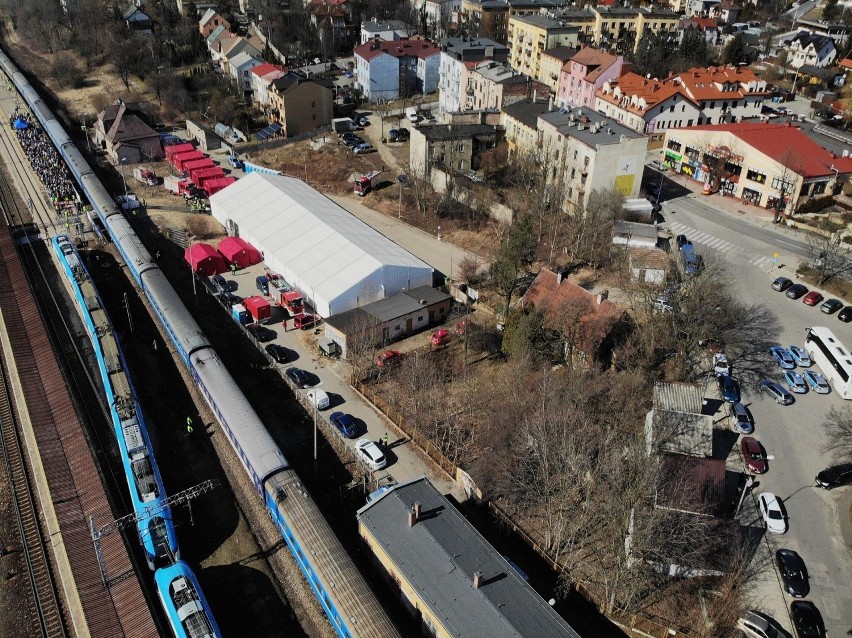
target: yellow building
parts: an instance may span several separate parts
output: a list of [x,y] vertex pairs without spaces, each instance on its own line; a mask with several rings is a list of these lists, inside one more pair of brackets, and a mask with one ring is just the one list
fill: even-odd
[[271,82],[268,89],[269,111],[270,122],[279,122],[282,126],[282,132],[285,137],[292,137],[330,124],[333,114],[333,99],[331,87],[323,80],[317,81],[286,76]]
[[559,46],[554,48],[545,50],[542,54],[539,69],[538,81],[548,86],[552,95],[556,95],[561,72],[563,67],[577,52],[577,48],[565,46]]
[[605,49],[613,48],[621,54],[631,50],[635,51],[646,29],[657,34],[675,34],[679,23],[679,15],[669,10],[651,9],[642,8],[638,9],[619,7],[599,7],[590,9],[596,18],[593,31],[596,45]]
[[580,29],[575,26],[540,15],[531,15],[527,16],[514,16],[509,19],[508,37],[509,49],[509,64],[517,70],[533,78],[540,78],[540,65],[543,52],[556,47],[568,46],[573,48],[577,47]]
[[357,512],[359,534],[396,593],[413,616],[421,620],[424,634],[438,638],[467,638],[472,636],[530,638],[580,638],[578,634],[532,588],[513,565],[490,545],[447,499],[425,477],[391,487]]

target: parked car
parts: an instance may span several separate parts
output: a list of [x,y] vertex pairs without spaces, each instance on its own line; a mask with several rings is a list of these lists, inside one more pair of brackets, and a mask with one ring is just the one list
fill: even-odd
[[776,561],[779,573],[785,589],[791,596],[799,598],[805,597],[809,593],[808,574],[804,562],[798,553],[792,550],[783,548],[776,551]]
[[772,284],[772,290],[781,292],[785,291],[793,285],[793,281],[788,278],[783,276],[776,278]]
[[688,240],[686,236],[687,235],[681,234],[676,236],[676,244],[679,250],[680,250],[684,247],[683,246],[687,244],[692,244]]
[[342,435],[347,438],[354,438],[357,433],[356,422],[352,416],[339,411],[331,414],[329,418],[331,423],[335,426]]
[[375,365],[379,367],[390,366],[394,365],[400,362],[402,355],[401,353],[397,351],[389,350],[377,356],[374,361]]
[[782,346],[774,346],[770,348],[770,352],[782,369],[787,370],[795,369],[796,365],[795,361],[789,351]]
[[747,467],[753,474],[764,474],[767,470],[767,460],[766,455],[760,443],[752,437],[747,436],[742,438],[741,445],[741,450]]
[[792,395],[776,382],[765,378],[760,384],[761,388],[765,391],[780,405],[789,405],[793,403],[794,399]]
[[354,136],[352,137],[348,137],[343,139],[345,145],[353,150],[359,146],[366,143],[364,139],[359,136]]
[[221,292],[227,292],[229,288],[228,284],[226,280],[222,275],[216,274],[211,279],[215,287]]
[[808,288],[802,284],[794,284],[788,288],[785,293],[788,298],[793,299],[798,299],[809,292]]
[[830,393],[830,387],[828,383],[821,373],[811,370],[805,370],[802,374],[807,384],[818,394],[826,394]]
[[812,362],[807,352],[802,347],[795,345],[790,345],[787,349],[789,353],[797,365],[804,368],[812,366]]
[[664,164],[658,160],[653,160],[650,162],[650,166],[655,169],[664,172],[667,170]]
[[852,321],[852,306],[846,306],[838,313],[837,318],[839,320],[847,323]]
[[729,375],[731,371],[731,366],[725,353],[718,353],[713,355],[713,368],[715,376],[725,375]]
[[852,462],[843,464],[828,468],[818,473],[815,479],[816,486],[828,489],[848,484],[852,484]]
[[286,376],[300,389],[311,385],[308,373],[301,369],[293,367],[289,367],[285,372]]
[[830,298],[823,303],[820,307],[821,312],[828,314],[832,314],[838,311],[843,307],[843,303],[838,299],[834,298]]
[[737,403],[740,399],[740,393],[735,380],[730,375],[726,374],[717,377],[720,393],[725,401],[731,403]]
[[781,503],[773,492],[761,492],[758,497],[758,501],[759,509],[769,532],[775,534],[784,534],[787,530],[787,525],[786,518]]
[[229,306],[233,306],[238,304],[242,302],[242,298],[235,294],[227,291],[222,293],[220,298],[223,302]]
[[439,329],[432,334],[431,341],[432,345],[436,346],[440,346],[445,344],[449,339],[449,331],[445,329]]
[[367,143],[361,143],[352,149],[355,154],[366,154],[371,152],[375,150],[371,144]]
[[822,294],[816,291],[809,291],[803,298],[803,303],[810,306],[815,306],[821,302],[824,298]]
[[785,371],[783,374],[784,379],[791,391],[798,394],[803,394],[807,392],[808,388],[801,374],[794,370],[795,371]]
[[357,121],[357,125],[363,128],[370,125],[370,121],[367,117],[362,115],[363,116],[358,117]]
[[306,313],[300,313],[293,318],[294,326],[295,329],[303,330],[310,328],[319,323],[318,315]]
[[405,128],[400,128],[397,137],[397,141],[403,142],[410,140],[410,133],[409,129]]
[[306,393],[307,400],[319,410],[327,409],[330,405],[330,400],[328,395],[324,390],[318,389],[313,389]]
[[277,363],[286,363],[289,357],[289,351],[283,346],[276,344],[268,344],[265,348],[265,352]]
[[744,405],[739,401],[728,405],[730,409],[730,414],[733,420],[735,431],[741,434],[751,434],[754,430],[750,415]]
[[742,612],[737,622],[737,628],[744,634],[750,638],[779,638],[786,635],[779,632],[776,624],[773,620],[761,613],[753,610],[747,610]]
[[827,635],[822,617],[819,611],[812,601],[795,601],[790,604],[790,612],[794,627],[799,638],[826,638]]
[[404,174],[398,175],[397,180],[402,186],[408,188],[412,186],[413,182],[408,176]]
[[255,338],[258,342],[265,343],[274,339],[276,335],[275,332],[264,326],[257,324],[247,324],[246,329],[250,335]]
[[383,469],[387,464],[387,459],[379,447],[375,442],[368,439],[359,439],[355,445],[355,451],[359,458],[366,463],[371,470],[376,471]]

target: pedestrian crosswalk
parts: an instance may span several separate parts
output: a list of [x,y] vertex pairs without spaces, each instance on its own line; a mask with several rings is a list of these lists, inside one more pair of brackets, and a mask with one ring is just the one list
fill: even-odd
[[673,235],[686,235],[687,239],[694,244],[716,251],[727,256],[738,257],[757,267],[767,267],[774,262],[772,255],[756,256],[736,245],[707,233],[698,230],[678,222],[670,222],[668,226]]

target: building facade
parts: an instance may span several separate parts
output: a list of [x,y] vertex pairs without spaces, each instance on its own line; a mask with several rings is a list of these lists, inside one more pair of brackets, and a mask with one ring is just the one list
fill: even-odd
[[788,124],[742,123],[676,129],[665,132],[665,145],[660,157],[674,171],[709,185],[705,190],[711,192],[717,191],[741,199],[746,204],[751,204],[789,214],[808,198],[825,196],[849,180],[852,175],[852,157],[837,157],[819,145],[799,129]]
[[268,88],[269,106],[269,117],[271,122],[278,122],[282,127],[282,134],[286,137],[292,137],[318,128],[330,124],[333,116],[333,100],[331,87],[316,81],[288,75],[272,82]]
[[538,81],[542,83],[546,84],[551,94],[555,95],[557,92],[560,75],[562,69],[568,61],[572,59],[579,49],[568,46],[558,46],[542,52],[539,70]]
[[439,69],[442,51],[431,41],[421,38],[413,38],[395,41],[373,40],[355,48],[354,52],[355,66],[355,84],[367,101],[373,102],[396,99],[402,96],[409,96],[434,92],[438,87]]
[[579,33],[579,27],[572,25],[543,16],[514,16],[509,19],[508,35],[510,52],[509,61],[510,66],[531,77],[539,78],[541,61],[543,51],[557,47],[567,46],[573,48],[577,48]]
[[482,38],[468,40],[461,38],[447,38],[442,41],[438,75],[439,109],[441,113],[454,113],[462,111],[466,106],[470,75],[479,63],[486,61],[505,63],[508,59],[509,51],[507,47],[493,40]]
[[556,11],[561,4],[556,0],[462,0],[460,19],[460,25],[464,33],[470,37],[479,37],[491,39],[502,44],[508,44],[508,27],[509,19],[515,16],[538,15],[542,13]]
[[618,78],[621,74],[623,66],[623,57],[619,55],[613,55],[591,47],[584,47],[560,69],[556,95],[557,105],[562,106],[582,106],[594,109],[596,105],[596,92],[602,87],[605,82]]
[[820,68],[825,68],[833,64],[837,56],[837,51],[834,41],[828,36],[812,34],[801,30],[789,41],[788,48],[789,54],[788,65],[799,70],[804,64]]
[[490,61],[478,64],[470,75],[467,94],[466,110],[482,111],[486,110],[499,111],[504,106],[537,94],[546,95],[548,87],[516,71],[507,65]]
[[460,124],[458,125],[438,125],[422,126],[411,130],[409,162],[413,173],[420,178],[431,179],[432,166],[436,166],[448,172],[468,174],[479,169],[482,155],[497,146],[498,134],[495,126],[479,124]]

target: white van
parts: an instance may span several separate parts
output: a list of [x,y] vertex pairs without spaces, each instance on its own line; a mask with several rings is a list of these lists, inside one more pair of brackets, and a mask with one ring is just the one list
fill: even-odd
[[317,410],[323,410],[328,408],[330,404],[329,396],[325,391],[318,389],[313,389],[306,393],[306,397],[311,404],[316,406]]
[[416,123],[420,121],[420,117],[417,112],[417,107],[408,107],[405,112],[408,119],[411,123]]

